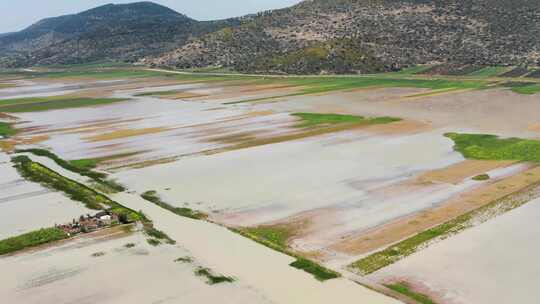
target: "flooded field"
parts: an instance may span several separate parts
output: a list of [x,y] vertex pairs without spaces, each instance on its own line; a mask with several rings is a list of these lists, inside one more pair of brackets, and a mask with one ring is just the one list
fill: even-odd
[[54,192],[39,185],[25,180],[19,175],[11,162],[10,157],[6,154],[0,153],[0,222],[0,239],[6,238],[42,228],[70,222],[73,218],[77,218],[81,215],[93,212],[86,208],[81,204],[71,200],[60,193]]
[[[528,303],[532,299],[517,288],[518,276],[501,277],[511,272],[507,266],[490,267],[498,258],[482,259],[490,247],[510,262],[517,254],[526,260],[535,249],[520,241],[534,237],[534,225],[522,236],[515,223],[534,221],[534,210],[523,212],[538,205],[537,201],[446,240],[363,278],[346,267],[357,260],[540,182],[540,169],[536,163],[515,158],[465,158],[447,132],[484,133],[533,139],[540,138],[538,95],[520,95],[501,88],[478,90],[476,84],[457,88],[440,88],[421,79],[422,85],[353,86],[351,79],[329,77],[344,89],[324,91],[324,80],[310,79],[220,78],[172,75],[143,78],[116,77],[103,79],[19,79],[0,91],[0,118],[8,138],[0,139],[0,239],[71,220],[90,211],[65,196],[22,178],[13,167],[9,157],[22,154],[81,184],[94,188],[96,182],[66,167],[84,164],[127,188],[109,196],[123,206],[143,213],[178,243],[152,248],[141,233],[93,239],[84,237],[47,248],[0,258],[0,266],[14,278],[0,288],[12,303],[51,303],[140,301],[151,303],[329,303],[357,303],[353,299],[375,304],[398,303],[394,299],[362,287],[354,281],[401,299],[384,285],[404,281],[445,304],[496,303],[487,292],[492,286],[487,275],[490,271],[514,289],[516,298]],[[298,254],[339,272],[344,277],[321,283],[307,273],[289,266]],[[175,259],[189,255],[201,265],[235,278],[235,282],[210,286],[193,273],[195,265],[174,263]],[[63,166],[48,157],[16,152],[25,148],[45,148],[67,162]],[[239,234],[261,229],[279,242],[267,244],[265,239],[250,237],[278,251],[272,250]],[[169,207],[164,209],[140,197],[151,190]],[[199,222],[178,216],[187,210],[205,213]],[[524,252],[506,252],[503,245],[514,242]],[[514,265],[532,278],[538,277],[522,263]],[[101,277],[104,271],[111,274],[104,282]],[[89,286],[81,294],[79,286]],[[32,105],[27,111],[19,105]],[[520,107],[507,102],[512,98]]]
[[[141,232],[132,235],[108,236],[84,238],[55,247],[36,252],[25,253],[0,260],[0,265],[4,274],[0,280],[0,291],[6,301],[13,303],[95,303],[118,303],[122,302],[147,303],[254,303],[273,303],[254,287],[238,282],[215,285],[208,285],[204,279],[195,275],[194,271],[200,262],[191,257],[190,252],[178,246],[166,246],[154,247],[149,245]],[[182,257],[191,258],[191,262],[175,261]]]
[[501,216],[493,220],[434,245],[373,275],[373,279],[386,282],[401,281],[410,282],[418,290],[430,294],[441,303],[455,304],[476,303],[480,304],[499,303],[535,303],[539,296],[533,291],[539,282],[540,267],[535,261],[538,248],[538,240],[540,236],[539,224],[540,200],[537,199],[522,207]]
[[292,127],[297,120],[286,113],[275,113],[271,111],[257,112],[242,106],[221,106],[221,102],[214,100],[198,101],[176,100],[167,100],[163,98],[148,96],[140,96],[149,91],[155,92],[175,90],[185,92],[203,92],[211,93],[218,89],[206,88],[201,84],[189,84],[114,92],[111,97],[129,99],[129,101],[91,108],[66,109],[42,112],[21,113],[17,115],[22,121],[16,126],[26,131],[23,136],[30,138],[43,137],[41,144],[51,148],[62,157],[69,159],[96,158],[110,158],[103,164],[104,168],[133,164],[170,157],[179,157],[225,147],[252,138],[266,138],[289,132],[295,131]]

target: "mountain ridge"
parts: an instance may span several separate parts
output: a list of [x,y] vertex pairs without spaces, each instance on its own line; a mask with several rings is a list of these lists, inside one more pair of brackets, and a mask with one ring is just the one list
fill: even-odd
[[411,65],[435,63],[454,65],[540,65],[540,40],[534,37],[540,37],[540,1],[531,0],[306,0],[288,8],[266,11],[254,15],[224,20],[199,22],[166,7],[150,2],[140,2],[118,5],[106,5],[76,14],[45,19],[20,32],[0,35],[0,66],[14,66],[74,63],[108,59],[142,63],[147,65],[171,68],[190,68],[223,67],[241,72],[258,73],[314,74],[327,73],[368,73],[397,70]]
[[20,66],[88,62],[93,60],[114,59],[133,61],[141,57],[173,49],[194,37],[214,31],[224,26],[233,25],[237,23],[234,19],[209,22],[200,22],[195,20],[164,6],[149,1],[126,4],[108,4],[87,10],[79,13],[43,19],[21,31],[0,36],[0,65],[7,66]]

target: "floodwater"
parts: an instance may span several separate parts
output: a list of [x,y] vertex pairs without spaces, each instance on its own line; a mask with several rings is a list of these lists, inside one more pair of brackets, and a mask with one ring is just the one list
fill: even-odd
[[228,152],[215,155],[186,158],[174,163],[127,171],[114,174],[121,182],[140,193],[150,190],[157,190],[166,201],[180,207],[184,206],[208,212],[217,220],[230,225],[248,226],[276,221],[312,210],[332,210],[327,219],[321,218],[323,228],[316,238],[323,237],[322,244],[317,244],[320,240],[314,240],[304,246],[319,246],[347,233],[369,228],[398,217],[433,206],[455,193],[464,189],[466,185],[441,184],[423,187],[418,191],[392,195],[380,190],[407,180],[424,171],[445,167],[463,160],[461,155],[453,151],[453,143],[437,132],[432,132],[406,136],[375,136],[362,132],[343,133]]
[[316,280],[312,275],[288,265],[295,259],[275,251],[234,233],[223,227],[204,221],[197,221],[178,216],[144,200],[135,194],[121,193],[111,197],[116,200],[135,210],[141,210],[154,221],[156,228],[166,232],[197,259],[215,271],[235,277],[238,281],[256,288],[264,298],[274,303],[299,303],[326,304],[332,302],[347,304],[351,303],[390,304],[400,302],[375,292],[344,278],[330,280],[323,283]]
[[23,135],[27,137],[46,135],[50,138],[40,143],[51,148],[62,157],[68,159],[94,158],[122,154],[129,155],[116,162],[110,161],[105,167],[121,166],[146,161],[199,153],[203,151],[220,148],[233,144],[235,137],[250,137],[265,138],[291,131],[291,127],[296,120],[287,113],[253,113],[249,108],[242,106],[223,106],[214,100],[192,102],[179,100],[167,100],[156,97],[134,95],[151,91],[165,91],[174,90],[185,91],[202,90],[201,83],[120,91],[116,92],[112,97],[131,98],[130,101],[95,107],[56,110],[43,112],[20,113],[16,115],[22,120],[16,127],[27,130]]
[[71,200],[60,193],[49,190],[36,183],[29,182],[21,178],[11,162],[9,156],[4,153],[0,153],[0,239],[3,239],[46,227],[51,227],[55,224],[60,224],[70,222],[73,218],[77,218],[81,215],[93,212],[80,203]]
[[[5,303],[18,303],[22,304],[39,303],[206,303],[250,304],[254,303],[267,304],[273,303],[255,287],[247,285],[242,281],[211,286],[205,283],[204,278],[195,276],[194,271],[197,266],[207,267],[204,262],[195,259],[193,263],[174,262],[178,258],[192,255],[180,246],[163,245],[156,248],[148,245],[144,236],[139,233],[126,237],[109,239],[80,239],[57,247],[35,252],[20,254],[12,257],[0,258],[0,266],[3,274],[0,278],[0,292]],[[103,256],[95,257],[91,255],[102,251]],[[135,244],[133,248],[124,247],[129,243]]]
[[37,97],[59,96],[76,92],[80,90],[105,87],[115,84],[116,85],[128,82],[124,80],[98,81],[73,84],[63,83],[51,83],[37,84],[34,82],[22,80],[21,81],[15,81],[16,87],[10,88],[0,89],[0,99],[30,98]]
[[498,217],[492,220],[433,245],[372,275],[371,278],[379,281],[392,280],[404,280],[419,286],[443,301],[437,303],[461,304],[526,303],[537,303],[540,296],[536,290],[540,280],[540,265],[537,261],[540,241],[540,199],[536,199],[519,208]]

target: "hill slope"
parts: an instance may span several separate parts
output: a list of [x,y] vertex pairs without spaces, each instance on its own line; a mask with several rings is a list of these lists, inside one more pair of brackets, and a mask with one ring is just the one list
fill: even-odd
[[150,2],[137,2],[137,3],[117,5],[111,4],[102,6],[77,14],[45,19],[19,32],[0,35],[0,65],[7,66],[14,66],[44,64],[74,63],[108,59],[135,60],[144,56],[161,54],[165,51],[171,50],[184,44],[190,39],[215,31],[225,26],[239,24],[234,20],[210,22],[199,22],[166,7]]
[[249,72],[321,73],[370,72],[394,70],[408,65],[435,62],[446,62],[462,64],[473,63],[479,65],[540,64],[540,1],[534,0],[307,0],[291,8],[261,13],[249,21],[204,36],[162,56],[146,58],[144,62],[159,66],[192,67],[223,66]]

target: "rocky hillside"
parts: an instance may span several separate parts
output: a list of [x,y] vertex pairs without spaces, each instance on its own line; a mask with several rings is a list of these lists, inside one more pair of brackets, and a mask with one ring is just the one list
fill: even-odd
[[99,7],[77,14],[45,19],[19,32],[0,35],[0,66],[21,66],[88,62],[97,60],[116,59],[128,61],[133,61],[145,56],[159,55],[179,47],[191,40],[208,33],[216,31],[226,26],[238,25],[239,21],[234,19],[214,22],[199,22],[168,8],[149,2],[140,2],[131,4],[117,5],[111,4]]
[[307,0],[291,8],[264,12],[238,25],[227,27],[206,35],[164,55],[146,57],[143,62],[154,65],[184,68],[216,66],[227,67],[246,72],[320,73],[338,73],[386,71],[398,69],[408,65],[437,62],[445,62],[454,64],[497,65],[540,64],[540,1],[534,0]]

